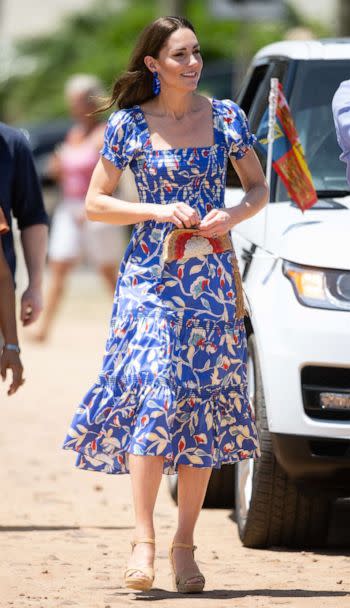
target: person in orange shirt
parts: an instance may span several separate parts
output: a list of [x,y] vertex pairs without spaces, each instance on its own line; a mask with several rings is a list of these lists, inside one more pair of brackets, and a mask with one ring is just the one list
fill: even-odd
[[[18,342],[15,311],[15,290],[12,275],[3,251],[1,235],[5,234],[10,230],[3,212],[0,206],[0,372],[3,381],[6,381],[8,369],[12,371],[12,381],[7,392],[8,396],[14,394],[20,386],[24,383],[23,374],[23,368],[20,357],[20,350]],[[4,340],[2,344],[2,335]]]

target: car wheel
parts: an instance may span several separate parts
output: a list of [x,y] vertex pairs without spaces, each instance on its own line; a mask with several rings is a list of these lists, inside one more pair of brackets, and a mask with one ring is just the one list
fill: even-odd
[[[219,469],[213,469],[211,475],[203,505],[203,508],[232,508],[234,504],[235,478],[235,465],[225,464]],[[171,496],[177,505],[177,495],[178,475],[168,475],[168,488]]]
[[305,495],[288,477],[278,463],[273,452],[271,437],[268,427],[261,372],[255,338],[252,333],[248,339],[248,350],[247,373],[250,401],[255,414],[262,454],[258,460],[248,459],[236,464],[235,500],[236,518],[240,538],[245,546],[258,548],[281,545],[293,547],[324,546],[327,540],[330,516],[331,499],[326,495]]

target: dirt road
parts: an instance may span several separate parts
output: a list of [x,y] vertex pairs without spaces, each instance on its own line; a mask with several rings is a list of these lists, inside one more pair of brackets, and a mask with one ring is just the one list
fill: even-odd
[[263,608],[281,606],[300,608],[350,608],[350,552],[342,551],[328,553],[249,550],[241,547],[230,510],[203,510],[196,532],[197,562],[207,578],[206,593],[195,596],[182,596],[172,591],[167,549],[176,523],[176,508],[168,495],[166,477],[163,477],[156,510],[157,554],[155,587],[148,594],[123,589],[121,572],[130,549],[129,542],[133,532],[133,518],[129,475],[113,476],[77,470],[74,466],[75,453],[61,450],[61,444],[77,404],[99,370],[110,311],[110,298],[97,279],[77,274],[71,284],[67,300],[62,308],[50,342],[42,347],[22,340],[26,385],[13,398],[7,398],[1,385],[0,467],[0,607],[51,608],[74,606],[81,608],[112,608],[132,605],[147,606],[151,600],[161,607]]

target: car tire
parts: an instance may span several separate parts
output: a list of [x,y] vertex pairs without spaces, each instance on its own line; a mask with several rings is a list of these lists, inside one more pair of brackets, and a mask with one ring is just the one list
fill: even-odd
[[[232,508],[234,504],[235,478],[235,465],[225,464],[219,469],[213,468],[207,490],[203,505],[203,508]],[[168,475],[168,486],[170,494],[176,504],[177,504],[177,475]]]
[[240,538],[244,546],[254,548],[262,548],[270,546],[304,547],[326,546],[330,519],[331,499],[326,495],[305,495],[288,477],[278,463],[273,452],[271,437],[269,433],[263,387],[255,337],[252,333],[248,339],[248,387],[251,404],[254,410],[261,448],[261,457],[255,460],[249,459],[239,462],[236,466],[236,480],[235,495],[236,519]]

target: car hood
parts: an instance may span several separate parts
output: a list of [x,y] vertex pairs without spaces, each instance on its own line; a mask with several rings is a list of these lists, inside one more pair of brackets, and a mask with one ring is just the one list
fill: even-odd
[[[253,244],[262,248],[276,256],[296,263],[327,268],[350,269],[350,196],[333,200],[335,204],[340,204],[343,208],[318,209],[314,207],[302,213],[297,207],[289,202],[268,204],[267,214],[266,231],[265,226],[266,208],[261,211],[251,218],[239,224],[234,228],[233,237],[235,231]],[[231,196],[226,197],[226,206],[234,206],[241,199],[242,191],[237,197],[237,191],[233,194],[231,190]]]

